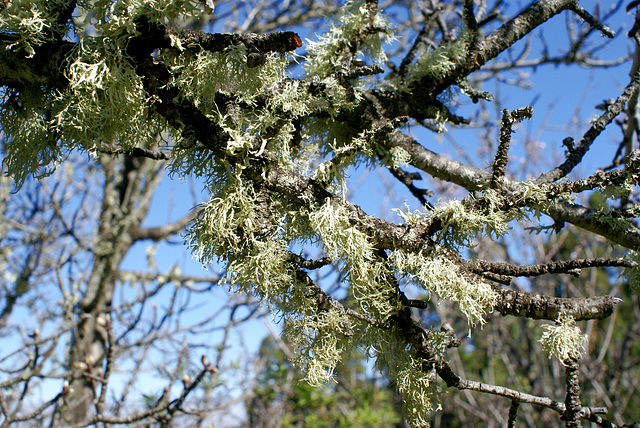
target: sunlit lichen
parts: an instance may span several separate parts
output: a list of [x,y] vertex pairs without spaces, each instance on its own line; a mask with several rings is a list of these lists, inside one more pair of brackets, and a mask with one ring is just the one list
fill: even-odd
[[391,209],[402,219],[405,224],[411,225],[415,225],[423,221],[425,217],[425,212],[418,210],[411,211],[409,207],[405,200],[404,204],[405,206],[405,212],[398,208]]
[[497,198],[493,197],[496,193],[491,191],[486,191],[483,196],[482,201],[485,205],[482,210],[468,208],[462,201],[456,200],[450,202],[442,206],[437,207],[428,214],[432,218],[437,218],[440,222],[442,228],[438,235],[438,239],[450,246],[455,247],[459,245],[470,245],[471,241],[479,233],[483,233],[489,236],[503,236],[507,231],[510,218],[506,216],[504,212],[497,207]]
[[472,39],[470,33],[463,31],[456,40],[442,45],[434,49],[428,51],[419,56],[417,61],[410,66],[405,76],[401,77],[399,82],[392,82],[396,87],[400,89],[404,88],[408,89],[410,84],[422,79],[427,78],[436,81],[444,77],[449,75],[451,71],[465,60],[468,53],[469,44]]
[[[387,59],[382,47],[383,42],[388,42],[392,40],[389,25],[380,14],[376,14],[372,21],[367,4],[363,2],[350,1],[342,8],[340,16],[318,42],[307,41],[307,49],[309,54],[305,67],[307,74],[312,76],[325,77],[337,71],[343,66],[342,62],[347,49],[348,42],[353,40],[356,36],[361,35],[362,42],[360,47],[361,53],[376,63],[382,63]],[[379,30],[374,32],[364,30],[370,25]],[[380,36],[380,32],[385,33],[384,41]]]
[[195,223],[191,228],[187,243],[197,257],[204,263],[209,263],[221,259],[233,259],[252,244],[252,233],[256,227],[255,214],[256,210],[254,204],[255,196],[248,186],[244,186],[240,183],[232,181],[227,184],[226,188],[218,189],[217,195],[213,196],[211,200],[203,205]]
[[413,279],[426,290],[434,293],[443,299],[457,303],[461,311],[467,318],[470,325],[484,324],[484,316],[486,312],[492,310],[496,299],[496,294],[489,284],[477,278],[473,279],[462,273],[457,265],[442,257],[431,257],[419,254],[396,251],[391,254],[396,267],[399,272]]
[[177,19],[184,19],[196,16],[205,10],[204,2],[193,0],[153,0],[149,1],[143,0],[99,0],[88,2],[79,0],[78,5],[90,13],[85,13],[84,27],[91,26],[100,33],[111,37],[120,35],[135,34],[135,19],[144,14],[146,18],[153,22],[163,23],[173,21]]
[[422,362],[411,358],[410,362],[408,366],[399,370],[396,376],[397,389],[403,399],[403,413],[412,426],[426,426],[430,425],[431,417],[433,413],[441,408],[438,401],[439,391],[437,387],[437,376],[434,367],[430,372],[425,373],[422,367]]
[[14,1],[9,1],[0,13],[0,27],[4,33],[10,34],[15,36],[15,40],[10,44],[6,46],[6,49],[16,50],[21,49],[25,51],[27,57],[32,57],[35,53],[34,48],[44,43],[52,38],[53,34],[46,35],[48,30],[52,30],[51,23],[55,21],[49,12],[56,7],[60,7],[61,1]]
[[326,203],[310,214],[310,225],[317,231],[328,254],[333,260],[344,260],[347,274],[345,279],[350,282],[354,296],[363,310],[377,318],[384,319],[397,309],[396,294],[393,286],[388,279],[391,274],[389,267],[374,255],[373,248],[367,236],[350,223],[347,209],[331,199],[327,199]]
[[[429,426],[433,413],[441,409],[440,400],[440,393],[437,383],[437,376],[434,365],[429,366],[427,362],[404,344],[402,340],[398,340],[393,334],[377,332],[378,344],[374,346],[377,366],[388,375],[395,385],[403,400],[403,413],[410,426],[415,427]],[[434,333],[432,343],[433,349],[442,356],[445,348],[442,334]]]
[[74,62],[70,64],[67,74],[69,82],[66,92],[60,95],[58,110],[53,120],[56,129],[63,133],[68,141],[72,141],[88,150],[93,150],[102,143],[118,142],[126,149],[133,147],[149,147],[154,145],[158,134],[165,130],[165,122],[158,116],[151,113],[151,105],[154,101],[147,96],[140,79],[124,56],[122,47],[108,43],[104,38],[100,40],[83,40],[78,45],[78,54]]
[[554,355],[564,366],[571,360],[578,360],[585,349],[585,345],[588,339],[587,335],[583,335],[580,329],[577,325],[573,317],[562,312],[554,325],[544,324],[541,327],[545,330],[542,336],[538,341],[542,346],[543,350],[549,354],[549,359]]
[[330,380],[337,364],[341,361],[343,353],[351,347],[351,338],[344,334],[344,315],[335,310],[320,311],[315,317],[293,318],[285,323],[285,333],[298,355],[296,362],[306,373],[304,380],[313,386],[320,386]]

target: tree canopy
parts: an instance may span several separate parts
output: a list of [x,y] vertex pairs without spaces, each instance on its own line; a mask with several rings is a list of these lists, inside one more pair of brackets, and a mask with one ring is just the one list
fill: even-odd
[[[506,423],[515,427],[520,403],[555,411],[555,422],[577,428],[584,419],[604,426],[615,426],[606,416],[620,403],[610,401],[613,389],[585,399],[580,381],[589,344],[601,342],[600,327],[584,331],[585,321],[609,319],[624,299],[635,301],[640,274],[637,184],[640,176],[636,108],[640,72],[635,62],[629,80],[601,108],[599,116],[580,128],[580,138],[553,142],[565,154],[536,176],[511,172],[509,153],[515,128],[538,113],[530,106],[493,106],[502,113],[499,122],[456,114],[457,104],[469,99],[479,111],[501,100],[485,88],[509,70],[563,63],[604,68],[625,61],[600,61],[587,43],[594,34],[614,38],[606,19],[624,3],[586,9],[576,0],[539,0],[516,12],[500,1],[401,2],[353,1],[338,5],[313,2],[255,3],[255,9],[190,0],[11,0],[0,2],[0,123],[7,198],[19,197],[36,177],[42,179],[65,167],[92,164],[117,177],[106,183],[88,265],[92,271],[78,295],[65,300],[72,339],[65,345],[64,383],[53,400],[18,414],[8,408],[0,394],[0,413],[6,426],[32,417],[49,418],[52,426],[81,426],[156,420],[167,427],[178,413],[190,414],[182,403],[220,367],[206,359],[184,382],[177,399],[169,400],[170,388],[144,411],[115,409],[106,397],[107,379],[114,367],[114,322],[122,314],[114,304],[115,284],[124,279],[119,269],[128,249],[137,241],[162,239],[186,229],[185,244],[203,265],[221,266],[223,284],[266,309],[281,321],[292,358],[310,386],[320,386],[332,380],[336,368],[351,352],[363,352],[390,381],[402,399],[402,414],[411,427],[427,426],[441,405],[440,398],[449,388],[497,396],[507,403]],[[500,319],[544,320],[524,325],[536,337],[524,359],[553,358],[564,371],[562,387],[536,396],[532,386],[482,382],[468,377],[449,358],[463,340]],[[144,190],[155,186],[164,167],[174,179],[197,178],[210,196],[189,215],[163,228],[142,227],[152,196]],[[397,217],[370,214],[353,202],[348,185],[349,174],[364,170],[384,170],[416,200],[394,208]],[[533,264],[527,256],[508,257],[506,253],[526,227],[604,243],[614,248],[585,254],[558,245],[553,257]],[[490,130],[483,143],[492,160],[487,168],[428,149],[423,130],[440,135],[453,128],[480,126]],[[512,51],[559,14],[580,21],[564,56],[551,57],[544,49],[532,62],[525,53],[514,57]],[[581,175],[580,165],[607,126],[623,130],[611,162],[592,174]],[[562,290],[563,278],[586,270],[605,273],[596,286],[569,293]],[[86,207],[81,203],[58,212],[63,236],[87,231],[64,223]],[[3,290],[7,316],[30,274]],[[312,25],[329,12],[336,16],[315,41],[305,39]],[[214,23],[237,19],[247,23],[236,32],[218,32]],[[543,276],[558,285],[540,290],[519,280]],[[610,277],[613,268],[624,268],[626,289]],[[415,184],[427,178],[441,196]],[[442,312],[434,302],[453,303],[455,311]],[[640,44],[638,20],[628,35]],[[490,244],[503,245],[504,252],[482,252]],[[321,278],[334,275],[334,290]]]

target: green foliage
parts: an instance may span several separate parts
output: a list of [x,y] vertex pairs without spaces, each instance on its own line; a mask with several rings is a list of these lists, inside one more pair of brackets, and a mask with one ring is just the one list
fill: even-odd
[[[254,396],[247,404],[251,426],[261,427],[270,421],[281,420],[281,427],[321,427],[342,428],[352,427],[371,428],[400,426],[402,419],[394,404],[394,396],[388,387],[368,379],[364,358],[357,353],[351,354],[336,368],[335,377],[337,381],[318,387],[313,387],[302,380],[302,374],[296,371],[286,360],[283,353],[270,337],[263,341],[261,349],[264,365],[258,386],[253,390]],[[282,420],[275,415],[283,415]]]

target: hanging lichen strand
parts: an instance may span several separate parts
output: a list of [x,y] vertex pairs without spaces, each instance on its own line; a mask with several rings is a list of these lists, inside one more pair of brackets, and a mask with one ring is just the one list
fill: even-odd
[[[325,35],[307,45],[307,57],[298,59],[292,52],[303,43],[293,31],[264,34],[209,34],[174,28],[173,21],[197,17],[203,6],[200,1],[78,1],[72,24],[78,37],[73,43],[65,38],[68,27],[58,23],[66,1],[13,1],[0,12],[0,27],[14,39],[5,51],[19,53],[25,58],[43,58],[42,48],[59,68],[5,77],[0,122],[4,135],[4,163],[18,190],[28,176],[46,176],[75,149],[96,157],[130,154],[166,160],[173,177],[196,176],[203,180],[212,197],[200,206],[185,242],[202,264],[221,263],[230,289],[254,296],[283,321],[284,330],[310,385],[325,384],[345,354],[357,347],[365,349],[393,382],[404,401],[404,413],[411,426],[424,427],[438,406],[438,376],[450,387],[493,393],[513,398],[512,394],[459,378],[447,363],[445,351],[461,342],[445,326],[436,331],[419,320],[417,309],[424,309],[429,298],[453,302],[470,330],[483,325],[491,312],[557,321],[542,327],[541,347],[564,364],[575,365],[586,340],[575,322],[610,315],[613,299],[602,304],[541,296],[503,288],[516,276],[571,272],[589,266],[627,266],[627,276],[637,284],[638,256],[614,261],[579,261],[570,267],[550,266],[520,267],[491,262],[469,262],[463,258],[478,236],[493,240],[508,234],[511,222],[527,221],[544,213],[596,233],[634,249],[640,248],[640,234],[625,213],[616,216],[606,209],[581,217],[571,205],[577,193],[608,188],[626,192],[637,183],[637,170],[593,176],[585,182],[557,181],[573,168],[568,160],[554,178],[517,182],[504,177],[512,123],[533,115],[531,108],[505,111],[493,174],[436,156],[401,131],[408,120],[434,121],[441,132],[445,122],[465,123],[446,108],[455,83],[479,97],[463,79],[502,51],[479,42],[475,20],[466,15],[466,28],[436,46],[420,50],[382,83],[370,77],[383,72],[386,44],[394,42],[393,30],[372,1],[348,1]],[[402,178],[412,176],[401,169],[407,165],[469,189],[467,197],[400,214],[401,225],[371,216],[348,200],[347,177],[354,167],[385,168]],[[312,272],[327,266],[333,268],[348,297],[338,302],[313,280]],[[525,9],[527,31],[574,3],[568,1],[552,10]],[[304,77],[296,78],[286,73],[289,63],[304,60]],[[495,36],[494,46],[516,42],[519,32],[505,30],[502,38]],[[623,104],[637,87],[637,77],[615,105]],[[630,156],[628,169],[637,167],[637,159]],[[569,160],[579,156],[579,150],[572,147]],[[407,288],[422,299],[408,299]],[[613,121],[613,109],[601,121]]]

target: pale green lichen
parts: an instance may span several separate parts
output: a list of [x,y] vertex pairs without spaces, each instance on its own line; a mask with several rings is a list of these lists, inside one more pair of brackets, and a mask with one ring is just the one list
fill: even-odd
[[39,93],[35,93],[28,88],[24,92],[17,96],[21,105],[17,109],[11,106],[14,92],[8,91],[4,94],[0,111],[0,127],[7,138],[3,141],[4,163],[7,172],[14,180],[15,186],[19,189],[29,175],[43,177],[51,174],[64,154],[63,144],[57,139],[50,123],[46,109],[46,103],[52,101]]
[[425,372],[422,366],[422,360],[410,357],[410,361],[408,365],[397,372],[396,377],[397,390],[401,395],[403,399],[403,414],[413,427],[429,426],[433,412],[440,410],[441,407],[438,401],[439,393],[437,386],[437,376],[434,367],[429,372]]
[[544,330],[543,336],[537,341],[542,345],[543,350],[549,354],[549,358],[554,356],[559,360],[561,364],[566,365],[572,360],[578,360],[585,349],[585,345],[588,339],[587,335],[582,334],[573,317],[562,312],[554,325],[544,324],[541,326]]
[[521,218],[525,215],[519,210],[503,211],[500,206],[500,196],[494,190],[488,189],[475,198],[475,205],[483,208],[471,208],[464,201],[456,200],[437,207],[425,215],[427,219],[437,219],[442,227],[435,237],[446,245],[455,248],[459,246],[469,246],[478,234],[484,234],[488,236],[503,236],[509,229],[508,222],[516,218]]
[[55,22],[55,17],[50,15],[50,11],[56,7],[60,7],[62,1],[31,1],[11,0],[0,13],[0,27],[3,33],[15,35],[15,41],[4,48],[11,50],[23,50],[27,57],[32,57],[35,53],[34,48],[41,45],[52,38],[53,34],[46,35],[48,31],[52,30],[52,22]]
[[334,260],[345,260],[346,280],[350,282],[354,296],[363,310],[379,319],[385,319],[397,310],[398,306],[395,289],[388,279],[392,274],[386,264],[376,258],[373,251],[373,247],[366,234],[350,223],[347,209],[335,200],[327,199],[324,205],[310,213],[310,225],[318,234],[329,256]]
[[238,181],[229,181],[223,189],[217,189],[211,200],[203,204],[198,216],[187,237],[187,243],[198,259],[206,264],[222,259],[233,259],[244,252],[253,242],[252,234],[256,228],[255,209],[255,196],[249,187]]
[[[385,19],[380,14],[376,14],[371,23],[369,10],[365,2],[348,1],[341,11],[339,17],[318,42],[307,41],[308,60],[305,64],[305,69],[308,75],[324,78],[342,68],[342,63],[348,43],[356,37],[364,35],[360,48],[360,53],[371,59],[375,63],[382,64],[387,59],[382,47],[383,42],[389,42],[393,40],[389,25]],[[380,36],[380,31],[365,33],[364,30],[371,24],[375,28],[387,32],[383,40]]]
[[390,157],[390,160],[386,162],[383,159],[383,163],[387,164],[393,170],[404,167],[410,164],[411,160],[411,155],[405,150],[403,148],[394,146],[391,149],[389,153]]
[[373,248],[366,235],[350,223],[348,210],[342,204],[328,197],[324,204],[309,214],[311,226],[317,231],[328,254],[334,261],[344,257],[356,262],[365,262],[373,258]]
[[287,312],[306,313],[312,310],[313,300],[306,297],[304,287],[297,286],[294,275],[287,260],[287,255],[285,251],[287,245],[285,241],[277,239],[257,240],[251,244],[251,248],[244,251],[241,257],[236,257],[227,264],[227,276],[223,282],[227,283],[236,291],[251,295],[264,303],[274,312]]
[[344,334],[345,316],[336,310],[331,309],[317,313],[314,317],[292,318],[285,322],[285,333],[297,355],[296,364],[302,368],[306,373],[304,380],[313,386],[320,386],[329,381],[337,364],[342,360],[342,355],[352,347],[351,338]]
[[[385,371],[390,379],[394,381],[396,389],[403,399],[403,413],[410,427],[420,427],[429,426],[433,413],[441,409],[440,401],[440,391],[437,384],[437,374],[433,365],[429,366],[423,358],[417,355],[411,348],[407,349],[405,342],[390,333],[376,332],[378,343],[374,347],[376,364],[381,371]],[[446,350],[444,335],[434,331],[431,341],[432,348],[441,358]]]
[[135,19],[143,15],[152,22],[157,22],[163,24],[167,21],[171,22],[177,19],[186,19],[192,17],[196,17],[205,10],[204,2],[193,0],[99,0],[92,1],[91,0],[78,1],[78,6],[84,9],[84,20],[77,23],[85,28],[92,27],[99,34],[111,37],[121,35],[136,34]]
[[495,303],[496,295],[490,285],[478,278],[471,278],[464,274],[455,263],[442,257],[431,257],[420,254],[410,253],[395,250],[391,255],[398,272],[414,280],[427,291],[434,293],[443,299],[457,303],[461,311],[467,318],[470,325],[484,324],[484,317],[486,313],[492,311]]
[[165,122],[158,116],[151,113],[151,105],[154,101],[147,96],[140,78],[132,68],[124,55],[122,47],[112,43],[107,39],[83,39],[78,45],[78,51],[75,61],[69,65],[67,75],[69,82],[67,89],[57,100],[58,110],[53,119],[53,123],[57,130],[65,135],[67,141],[71,141],[90,151],[94,151],[102,144],[116,142],[126,149],[133,147],[151,147],[155,144],[157,135],[165,129]]
[[410,84],[426,78],[436,81],[450,74],[450,72],[465,60],[468,53],[469,44],[473,38],[468,31],[463,31],[456,40],[442,45],[419,56],[415,63],[410,65],[405,76],[401,78],[397,78],[391,84],[400,89],[408,89]]
[[[167,54],[166,58],[175,76],[171,84],[179,88],[183,96],[194,101],[197,107],[213,121],[217,123],[230,138],[227,142],[226,152],[233,156],[242,156],[249,153],[258,154],[268,150],[279,158],[282,166],[298,172],[307,172],[311,160],[310,155],[318,152],[301,150],[298,140],[294,145],[294,134],[298,131],[292,122],[297,118],[309,114],[313,98],[299,81],[285,79],[288,56],[271,53],[266,55],[266,62],[259,67],[247,67],[246,62],[247,51],[245,45],[235,45],[220,53],[200,52],[196,54]],[[243,107],[241,108],[234,103],[219,103],[226,97],[235,101]],[[176,145],[176,159],[180,158],[177,152],[184,153],[184,148]],[[175,169],[179,171],[190,167],[182,161],[182,166]]]
[[392,211],[398,214],[398,216],[402,219],[404,224],[411,225],[416,225],[424,221],[425,217],[424,211],[416,210],[411,211],[410,207],[408,205],[405,200],[404,204],[405,206],[405,212],[398,208],[393,208]]
[[[196,53],[169,52],[164,56],[174,76],[172,84],[178,87],[187,98],[193,99],[196,104],[205,114],[212,115],[225,114],[220,112],[215,100],[219,93],[227,94],[238,102],[254,105],[257,98],[262,96],[285,78],[285,70],[288,63],[287,57],[272,53],[267,54],[265,63],[259,67],[248,67],[246,58],[247,48],[242,44],[230,46],[222,52],[210,52],[202,50]],[[278,97],[271,102],[276,103],[284,97]],[[282,91],[291,94],[290,88],[286,88]],[[287,99],[290,108],[294,100]]]

